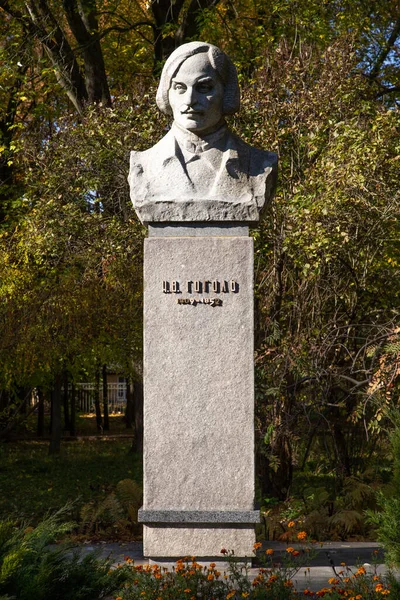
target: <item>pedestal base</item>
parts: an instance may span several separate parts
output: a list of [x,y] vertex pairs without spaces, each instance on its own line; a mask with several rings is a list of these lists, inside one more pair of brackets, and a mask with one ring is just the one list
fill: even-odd
[[220,549],[234,550],[236,556],[250,556],[255,539],[254,524],[258,519],[254,515],[254,375],[253,352],[253,243],[251,238],[241,235],[232,237],[226,235],[203,237],[151,237],[145,240],[144,341],[144,501],[141,520],[144,524],[144,552],[149,558],[220,557]]
[[254,526],[237,526],[231,527],[211,526],[195,526],[193,524],[189,527],[172,526],[160,525],[162,526],[144,525],[144,555],[154,560],[175,560],[186,556],[195,557],[203,562],[219,560],[223,560],[222,549],[234,550],[236,556],[242,558],[251,556],[255,539]]

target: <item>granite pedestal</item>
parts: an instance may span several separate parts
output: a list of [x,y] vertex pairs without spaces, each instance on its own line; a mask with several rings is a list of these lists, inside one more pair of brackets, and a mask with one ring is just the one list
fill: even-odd
[[210,224],[174,225],[149,227],[149,236],[145,241],[144,280],[144,503],[138,517],[144,524],[144,555],[155,560],[169,560],[187,555],[203,558],[221,558],[221,548],[233,550],[238,557],[250,556],[255,539],[254,526],[259,520],[259,512],[254,510],[254,385],[253,340],[253,243],[246,225],[214,226]]

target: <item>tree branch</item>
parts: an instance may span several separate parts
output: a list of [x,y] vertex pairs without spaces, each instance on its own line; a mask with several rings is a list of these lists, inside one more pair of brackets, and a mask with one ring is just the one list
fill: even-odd
[[396,22],[393,29],[391,34],[388,39],[384,47],[378,56],[374,66],[368,75],[369,79],[376,79],[383,64],[400,34],[400,16]]
[[71,48],[61,29],[57,26],[53,29],[54,37],[47,31],[43,23],[44,18],[43,11],[48,10],[47,19],[54,24],[54,18],[45,0],[40,0],[40,13],[39,15],[35,7],[27,7],[29,11],[29,17],[18,10],[11,7],[8,0],[0,0],[0,7],[10,16],[16,20],[35,38],[42,44],[55,69],[57,78],[60,84],[66,92],[69,98],[74,105],[78,112],[82,111],[83,105],[87,97],[85,84],[78,64]]
[[378,99],[387,94],[394,92],[400,92],[400,86],[392,86],[394,87],[386,88],[388,87],[383,87],[383,89],[375,95],[375,99]]
[[106,29],[100,34],[97,37],[98,40],[100,40],[107,36],[109,33],[114,31],[122,33],[128,32],[139,27],[144,26],[148,26],[152,28],[155,33],[156,27],[153,22],[147,21],[141,21],[128,25],[126,27],[118,26],[111,26]]

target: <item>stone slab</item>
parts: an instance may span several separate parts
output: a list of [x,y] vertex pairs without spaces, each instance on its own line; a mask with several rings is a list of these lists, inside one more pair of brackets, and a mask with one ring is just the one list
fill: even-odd
[[248,225],[238,224],[221,223],[217,224],[201,223],[192,224],[188,223],[183,224],[177,223],[173,224],[157,223],[159,224],[153,223],[148,226],[148,231],[149,237],[164,237],[168,236],[177,237],[215,237],[228,236],[232,237],[243,236],[247,237],[249,233],[249,229]]
[[142,223],[147,224],[157,222],[186,222],[190,221],[195,222],[216,222],[220,221],[227,222],[231,221],[236,222],[240,221],[255,224],[259,221],[259,206],[255,200],[245,201],[224,201],[220,199],[215,200],[206,198],[204,199],[182,200],[178,198],[144,201],[140,203],[135,201],[137,195],[133,195],[133,201],[135,210]]
[[[190,238],[154,237],[145,240],[144,293],[144,494],[143,511],[254,511],[254,376],[253,353],[253,241],[247,237],[194,237]],[[254,540],[254,528],[227,528],[222,525],[216,528],[200,527],[196,529],[144,526],[144,540],[147,556],[179,556],[190,553],[200,556],[217,555],[223,546],[245,555],[251,551]],[[223,543],[223,534],[227,532],[228,538]]]
[[260,512],[256,510],[252,511],[184,511],[162,510],[145,510],[141,508],[138,512],[138,521],[144,523],[196,523],[209,524],[214,523],[223,524],[232,523],[237,524],[242,523],[247,524],[260,522]]
[[240,558],[251,557],[253,553],[253,545],[255,541],[254,528],[250,527],[184,527],[158,527],[144,524],[144,556],[154,559],[159,558],[164,560],[168,557],[177,559],[185,556],[206,557],[211,560],[222,557],[221,552],[223,548],[235,551],[235,556]]

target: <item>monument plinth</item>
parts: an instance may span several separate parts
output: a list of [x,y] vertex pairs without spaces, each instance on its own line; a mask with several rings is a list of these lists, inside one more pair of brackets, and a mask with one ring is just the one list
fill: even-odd
[[237,557],[250,556],[255,538],[254,527],[260,515],[254,508],[254,375],[253,352],[253,241],[248,235],[248,224],[257,221],[266,201],[272,197],[276,179],[276,155],[250,147],[229,131],[223,116],[239,109],[239,94],[235,68],[227,56],[215,47],[197,41],[180,47],[169,58],[163,70],[157,100],[161,110],[173,112],[174,125],[164,139],[145,153],[132,153],[129,179],[133,204],[140,219],[149,226],[149,236],[145,241],[144,268],[144,502],[138,518],[144,523],[144,555],[158,562],[188,555],[204,559],[221,558],[220,549],[234,550]]

